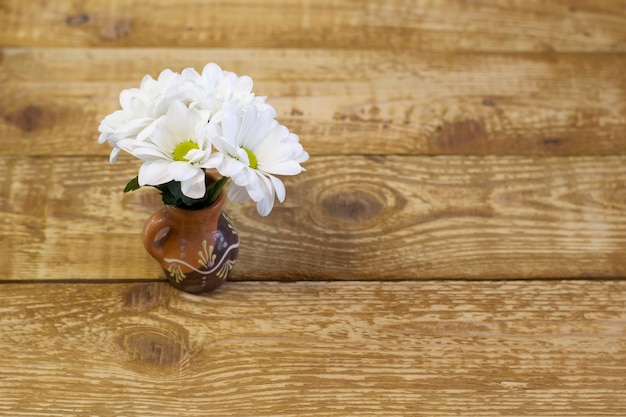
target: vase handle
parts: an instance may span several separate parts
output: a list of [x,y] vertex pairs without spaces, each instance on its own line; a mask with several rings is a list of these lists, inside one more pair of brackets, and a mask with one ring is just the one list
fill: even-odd
[[164,256],[163,251],[164,247],[163,246],[164,241],[170,232],[171,224],[170,219],[163,215],[161,211],[155,213],[146,220],[143,231],[143,244],[148,253],[154,258],[160,262]]

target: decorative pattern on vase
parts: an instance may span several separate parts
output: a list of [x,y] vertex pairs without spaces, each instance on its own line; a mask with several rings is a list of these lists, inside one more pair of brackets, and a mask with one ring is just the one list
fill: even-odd
[[[200,245],[201,249],[197,253],[197,258],[195,265],[184,259],[165,257],[163,260],[167,267],[164,264],[164,269],[171,283],[177,286],[184,286],[188,292],[190,287],[207,288],[207,286],[215,288],[219,287],[226,279],[235,265],[240,244],[237,231],[228,215],[222,212],[218,221],[217,228],[213,235],[215,244],[211,244],[204,238]],[[187,242],[182,238],[180,242],[182,252]],[[216,279],[220,281],[215,283]]]
[[220,287],[227,279],[235,264],[240,245],[239,237],[236,227],[230,218],[222,209],[226,195],[222,192],[214,203],[207,207],[195,210],[184,209],[166,205],[151,215],[144,224],[143,237],[143,244],[150,255],[159,262],[169,282],[174,286],[186,292],[197,293],[212,291]]

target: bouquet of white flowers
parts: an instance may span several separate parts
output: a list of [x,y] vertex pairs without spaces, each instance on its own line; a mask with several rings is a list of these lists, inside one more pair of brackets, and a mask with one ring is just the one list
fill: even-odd
[[[254,96],[252,78],[224,71],[217,64],[211,63],[205,66],[201,74],[190,67],[179,73],[166,69],[155,79],[146,74],[138,88],[123,90],[120,94],[121,109],[105,117],[99,125],[99,144],[107,142],[112,148],[109,162],[114,163],[122,150],[143,161],[137,176],[128,183],[124,191],[132,191],[144,186],[152,186],[160,190],[164,204],[189,209],[204,208],[213,203],[228,180],[233,180],[226,194],[231,201],[240,203],[252,198],[260,215],[267,216],[273,208],[275,197],[281,202],[285,200],[285,187],[277,175],[295,175],[305,170],[300,165],[310,157],[299,142],[299,137],[277,122],[275,109],[266,102],[266,97]],[[206,172],[209,168],[216,171],[222,176],[214,182],[206,182]]]

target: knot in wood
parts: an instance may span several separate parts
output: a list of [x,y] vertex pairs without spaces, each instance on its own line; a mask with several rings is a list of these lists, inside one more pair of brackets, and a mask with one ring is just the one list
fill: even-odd
[[5,115],[4,119],[9,123],[14,125],[23,131],[30,132],[42,127],[43,124],[44,112],[41,107],[34,105],[29,105],[10,114]]
[[371,194],[360,191],[347,191],[326,197],[322,201],[322,205],[326,212],[332,216],[343,220],[357,222],[362,222],[374,219],[381,214],[384,209],[384,204],[378,199]]
[[69,26],[79,26],[88,23],[90,19],[89,15],[85,14],[75,14],[77,15],[72,15],[67,17],[66,20],[66,24]]
[[187,353],[187,341],[185,336],[177,333],[171,333],[166,330],[157,328],[140,328],[125,332],[118,338],[118,344],[130,357],[132,361],[137,361],[145,365],[160,366],[173,366],[182,362]]

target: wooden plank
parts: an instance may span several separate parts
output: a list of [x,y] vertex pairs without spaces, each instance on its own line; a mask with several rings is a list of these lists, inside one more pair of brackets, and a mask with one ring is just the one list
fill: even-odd
[[462,415],[567,416],[582,415],[623,416],[626,412],[626,281],[593,281],[563,282],[519,282],[269,283],[231,283],[210,296],[194,296],[178,292],[166,284],[2,285],[0,295],[0,410],[12,416],[120,415],[171,416],[351,416]]
[[31,49],[11,48],[4,50],[4,59],[0,64],[0,85],[5,93],[0,98],[0,153],[20,155],[107,155],[109,148],[96,146],[97,126],[102,118],[119,107],[118,96],[122,89],[136,86],[146,72],[156,76],[164,68],[203,67],[210,59],[219,62],[223,68],[250,75],[255,79],[257,94],[269,96],[279,113],[279,120],[298,133],[311,154],[343,154],[578,155],[626,154],[626,109],[626,61],[621,54],[567,54],[563,55],[529,54],[463,54],[401,53],[389,51],[278,50],[110,49]]
[[[328,156],[313,158],[305,165],[308,171],[298,177],[286,178],[287,200],[266,218],[259,217],[253,204],[226,206],[239,228],[243,244],[233,280],[292,279],[450,279],[572,277],[623,277],[626,273],[626,219],[625,215],[626,157],[573,157],[533,158],[511,157],[401,157]],[[0,162],[0,198],[0,267],[6,280],[53,279],[57,280],[158,278],[163,275],[142,248],[139,235],[144,220],[161,205],[156,191],[150,188],[125,195],[120,190],[136,174],[139,162],[126,157],[110,167],[106,158],[72,157],[30,158],[1,157]]]
[[150,47],[171,46],[202,47],[264,47],[396,49],[451,51],[619,51],[626,52],[626,14],[621,0],[563,0],[546,2],[541,0],[514,2],[503,0],[489,2],[374,0],[364,2],[342,1],[310,1],[244,0],[223,2],[190,0],[162,0],[147,2],[124,0],[108,3],[92,0],[79,2],[64,0],[43,3],[30,1],[5,0],[0,11],[0,46],[57,46],[68,47],[133,46]]

